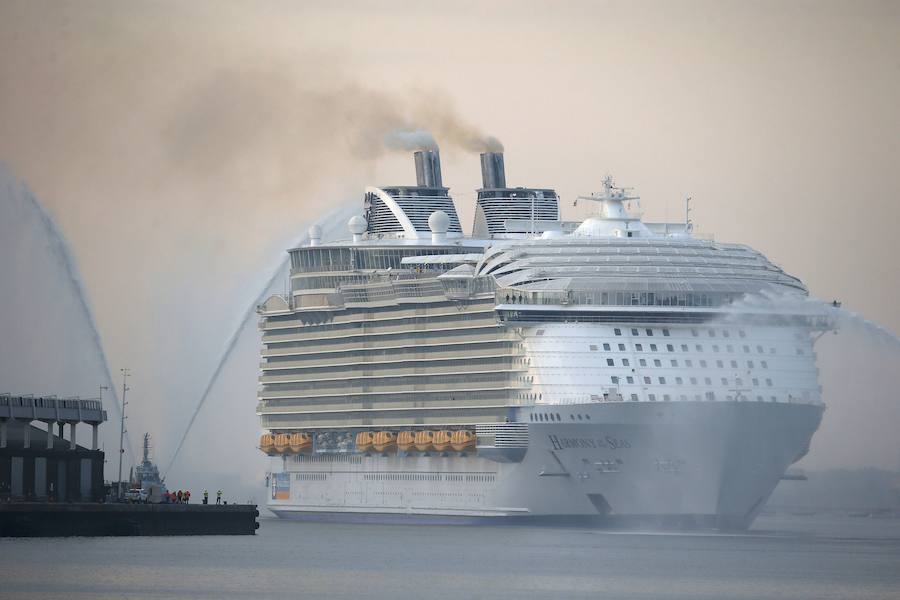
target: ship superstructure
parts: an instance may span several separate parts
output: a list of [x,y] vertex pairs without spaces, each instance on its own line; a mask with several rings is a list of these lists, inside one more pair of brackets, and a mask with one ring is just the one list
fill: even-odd
[[464,236],[448,189],[443,187],[437,151],[416,152],[417,185],[366,189],[365,216],[351,218],[347,242],[322,242],[320,228],[311,229],[309,245],[291,249],[291,294],[272,297],[259,307],[263,344],[258,411],[264,433],[259,447],[272,457],[270,509],[282,516],[327,519],[422,519],[453,522],[528,519],[568,519],[747,528],[789,465],[806,453],[823,411],[813,348],[814,337],[831,326],[827,316],[792,302],[790,311],[746,299],[807,295],[805,286],[749,247],[696,238],[689,223],[646,223],[626,208],[635,197],[606,178],[602,193],[579,200],[596,204],[596,214],[579,223],[560,220],[558,195],[549,188],[507,188],[502,153],[482,154],[483,187],[478,194],[473,238]]

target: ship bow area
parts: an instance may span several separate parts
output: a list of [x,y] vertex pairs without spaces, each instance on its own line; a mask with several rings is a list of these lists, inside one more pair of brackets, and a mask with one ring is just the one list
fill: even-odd
[[569,513],[597,517],[611,525],[634,526],[659,526],[744,529],[750,526],[788,467],[807,453],[811,438],[818,427],[824,410],[822,405],[761,402],[673,402],[669,403],[607,403],[599,405],[534,407],[535,413],[567,413],[573,409],[585,418],[591,414],[591,423],[539,423],[530,425],[531,443],[524,465],[538,480],[530,512],[533,516],[557,514],[564,505]]

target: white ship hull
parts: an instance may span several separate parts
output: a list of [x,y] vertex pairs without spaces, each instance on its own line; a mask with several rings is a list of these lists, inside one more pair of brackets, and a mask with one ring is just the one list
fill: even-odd
[[388,455],[337,455],[289,456],[273,459],[283,475],[274,475],[269,509],[281,517],[316,520],[460,523],[538,521],[578,521],[610,526],[635,525],[743,529],[749,526],[789,466],[805,454],[822,417],[823,406],[761,402],[676,402],[668,403],[614,403],[518,408],[517,421],[529,421],[529,412],[559,414],[559,422],[528,422],[527,450],[480,448],[474,454]]

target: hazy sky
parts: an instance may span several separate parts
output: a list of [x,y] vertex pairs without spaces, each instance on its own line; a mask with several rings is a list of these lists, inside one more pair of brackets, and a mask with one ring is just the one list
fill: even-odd
[[471,227],[473,190],[480,185],[477,155],[464,147],[471,135],[492,134],[505,143],[509,184],[557,187],[570,215],[573,196],[597,190],[605,172],[639,191],[649,220],[680,219],[685,196],[692,196],[695,222],[718,239],[748,243],[806,282],[814,296],[834,298],[895,332],[900,331],[900,275],[896,229],[900,216],[900,10],[898,2],[199,2],[4,1],[0,5],[0,157],[47,204],[74,247],[113,367],[131,366],[146,395],[173,393],[153,383],[162,375],[185,394],[176,401],[190,407],[231,327],[284,249],[317,213],[346,199],[361,202],[363,185],[414,182],[411,157],[385,152],[380,139],[390,127],[413,125],[432,129],[442,146],[444,176],[466,227]]

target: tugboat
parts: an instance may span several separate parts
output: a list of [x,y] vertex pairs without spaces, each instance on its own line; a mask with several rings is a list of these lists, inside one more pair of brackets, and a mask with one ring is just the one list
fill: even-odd
[[150,460],[151,438],[150,433],[145,433],[143,437],[143,455],[142,462],[133,469],[129,490],[126,498],[136,497],[140,502],[160,503],[164,501],[167,491],[164,480],[160,476],[157,465]]

